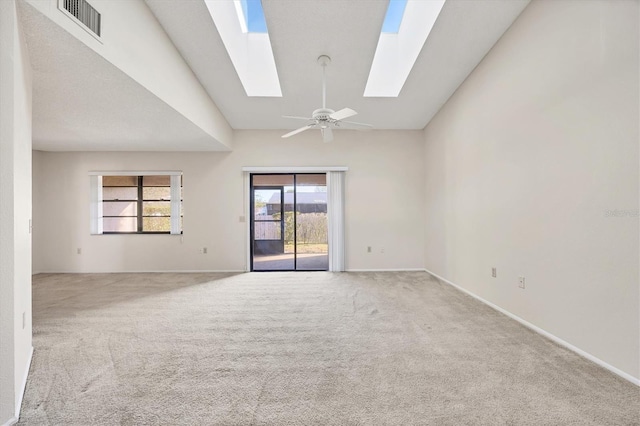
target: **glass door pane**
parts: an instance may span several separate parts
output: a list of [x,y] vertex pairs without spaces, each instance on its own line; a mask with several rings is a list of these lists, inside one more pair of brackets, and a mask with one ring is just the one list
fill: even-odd
[[326,174],[297,174],[295,179],[296,243],[296,270],[328,270],[328,234]]
[[251,260],[253,271],[328,270],[328,234],[326,174],[282,174],[260,175],[256,174],[251,176]]
[[258,271],[295,270],[295,253],[289,240],[293,240],[293,231],[291,223],[291,211],[287,212],[286,197],[287,190],[293,192],[293,175],[252,175],[251,205],[252,263],[252,270]]

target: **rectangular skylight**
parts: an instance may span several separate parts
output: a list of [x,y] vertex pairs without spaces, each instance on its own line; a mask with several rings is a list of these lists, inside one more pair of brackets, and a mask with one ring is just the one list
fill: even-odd
[[385,18],[383,24],[381,33],[398,33],[403,17],[407,2],[407,0],[390,0]]
[[[391,0],[379,39],[365,90],[363,96],[368,97],[397,97],[400,93],[422,48],[444,5],[445,0]],[[397,32],[385,31],[385,26],[392,30],[399,14],[400,16]],[[396,10],[403,6],[403,14]],[[395,3],[406,3],[401,5]]]
[[240,0],[242,16],[241,18],[244,22],[247,32],[256,33],[267,33],[266,19],[265,18],[261,0]]
[[260,0],[235,0],[231,1],[211,0],[204,0],[247,95],[251,97],[281,97],[282,94],[265,18]]

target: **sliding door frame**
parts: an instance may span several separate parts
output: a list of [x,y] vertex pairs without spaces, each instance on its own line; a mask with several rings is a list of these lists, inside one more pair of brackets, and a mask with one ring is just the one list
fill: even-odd
[[[253,185],[253,177],[261,174],[251,174],[250,201],[250,214],[249,218],[250,230],[250,243],[252,252],[251,259],[250,270],[253,270],[253,253],[255,250],[255,244],[256,240],[255,235],[255,193],[256,189]],[[264,220],[260,220],[257,222],[279,222],[280,230],[280,238],[284,248],[286,226],[285,203],[284,186],[267,186],[257,188],[259,189],[280,191],[280,206],[281,218],[279,221],[271,220],[270,221]],[[294,269],[296,265],[295,260],[296,249],[294,244]],[[268,241],[278,241],[276,240],[265,240]],[[295,240],[295,232],[294,234],[294,242]]]
[[[250,206],[249,227],[250,225],[250,271],[255,272],[278,272],[276,271],[291,272],[298,271],[297,234],[298,234],[297,221],[297,211],[298,207],[297,200],[297,175],[325,175],[325,188],[326,186],[327,173],[250,173],[250,198],[249,202]],[[293,198],[292,202],[293,252],[293,269],[266,269],[254,270],[255,232],[255,201],[254,197],[256,188],[253,183],[255,176],[292,176]],[[272,186],[258,187],[258,189],[272,189],[281,191],[281,237],[285,242],[286,222],[286,194],[283,186]],[[329,271],[329,266],[327,263],[327,269],[305,269],[299,271]],[[327,243],[329,247],[329,232],[327,227]]]
[[[248,272],[252,271],[251,222],[252,216],[252,209],[251,174],[326,174],[328,179],[330,172],[347,172],[349,167],[341,166],[298,167],[242,167],[244,187],[244,201],[245,205],[244,210],[245,216],[240,220],[244,220],[246,225],[245,243],[245,251],[246,257],[245,270]],[[336,269],[332,268],[332,260],[335,254],[344,257],[344,250],[332,247],[332,242],[339,238],[338,245],[344,247],[344,235],[336,236],[332,231],[335,227],[331,226],[331,218],[330,214],[328,218],[329,222],[328,237],[329,243],[328,247],[329,253],[329,271],[340,271],[344,270],[344,259],[340,262],[335,262],[341,264],[340,269]],[[328,210],[332,208],[328,204]],[[329,184],[329,178],[326,183]]]

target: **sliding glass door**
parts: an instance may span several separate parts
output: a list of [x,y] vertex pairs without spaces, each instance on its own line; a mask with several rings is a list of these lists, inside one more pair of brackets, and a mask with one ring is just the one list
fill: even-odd
[[251,270],[256,271],[274,271],[315,270],[324,271],[328,270],[328,242],[326,174],[251,174]]
[[251,175],[251,236],[252,258],[252,270],[295,270],[295,252],[291,244],[292,236],[294,232],[293,224],[289,217],[290,213],[286,208],[286,198],[287,191],[294,187],[294,175]]
[[326,174],[297,174],[295,178],[295,219],[295,238],[296,270],[328,270],[328,234]]

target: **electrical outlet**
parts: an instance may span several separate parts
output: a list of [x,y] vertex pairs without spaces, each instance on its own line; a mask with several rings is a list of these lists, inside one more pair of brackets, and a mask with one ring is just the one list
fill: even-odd
[[246,220],[245,216],[239,216],[239,222],[244,223]]
[[203,247],[205,248],[202,248],[202,252],[203,254],[207,254],[208,250],[207,251],[207,247]]
[[496,267],[492,267],[492,277],[496,278],[497,276],[497,269]]
[[81,248],[77,248],[77,253],[78,255],[82,254],[82,250]]
[[367,252],[370,253],[372,252],[372,247],[370,246],[367,247]]
[[525,289],[525,277],[523,276],[519,276],[518,281],[518,287],[522,289]]

